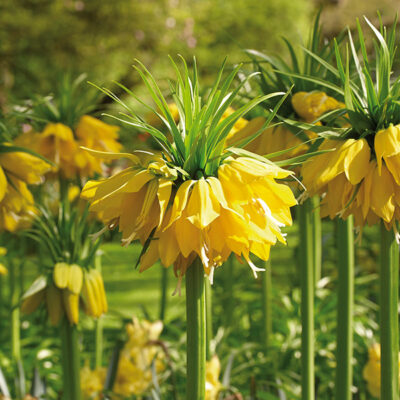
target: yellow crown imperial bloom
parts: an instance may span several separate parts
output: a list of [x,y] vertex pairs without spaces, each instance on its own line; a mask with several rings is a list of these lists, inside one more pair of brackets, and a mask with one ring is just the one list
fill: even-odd
[[2,198],[0,201],[0,230],[4,230],[12,232],[29,227],[31,223],[32,217],[37,211],[34,205],[34,199],[25,182],[10,176],[6,189]]
[[50,164],[33,155],[17,149],[13,150],[13,144],[9,143],[2,143],[4,151],[0,152],[0,230],[6,230],[11,232],[28,227],[31,221],[32,215],[36,213],[33,196],[28,188],[27,184],[38,184],[43,182],[43,176],[50,168]]
[[55,170],[59,169],[66,178],[70,178],[76,175],[76,168],[74,158],[78,148],[78,146],[74,138],[73,131],[67,126],[61,123],[49,123],[40,134],[35,135],[35,137],[31,139],[36,141],[33,145],[33,149],[56,164]]
[[179,271],[179,277],[182,277],[195,254],[201,259],[206,273],[212,282],[214,269],[222,264],[232,252],[246,260],[256,276],[259,269],[250,261],[250,252],[265,260],[269,258],[269,248],[278,240],[286,242],[279,228],[292,223],[289,207],[295,205],[296,201],[291,191],[286,185],[277,183],[275,179],[285,178],[292,173],[268,163],[244,157],[227,159],[218,169],[218,176],[185,181],[176,193],[172,207],[167,213],[166,222],[154,235],[157,240],[153,240],[141,261],[141,270],[148,268],[159,258],[166,267],[174,263]]

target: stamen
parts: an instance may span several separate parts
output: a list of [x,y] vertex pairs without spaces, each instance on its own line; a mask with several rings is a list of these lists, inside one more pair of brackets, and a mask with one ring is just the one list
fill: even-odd
[[104,232],[108,230],[108,226],[104,226],[101,230],[95,233],[91,234],[89,234],[89,236],[92,240],[93,242],[97,240]]
[[265,268],[260,268],[255,266],[253,262],[248,258],[250,257],[245,257],[246,260],[253,272],[255,278],[257,278],[258,277],[257,272],[265,272]]

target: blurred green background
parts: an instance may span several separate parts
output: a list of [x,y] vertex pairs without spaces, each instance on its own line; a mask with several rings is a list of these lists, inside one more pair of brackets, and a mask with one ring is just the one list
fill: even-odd
[[180,54],[189,59],[195,54],[204,77],[211,76],[226,55],[230,64],[246,58],[240,50],[248,48],[279,53],[282,47],[281,35],[292,39],[305,40],[313,17],[319,8],[323,6],[322,22],[327,36],[334,36],[347,24],[353,25],[356,16],[366,15],[373,20],[377,19],[376,10],[380,9],[384,19],[390,21],[400,6],[396,0],[234,0],[51,0],[1,0],[0,5],[0,106],[38,94],[48,94],[66,71],[75,75],[82,72],[88,73],[88,79],[100,84],[107,84],[112,80],[121,81],[130,86],[138,84],[138,78],[131,68],[136,57],[145,63],[157,77],[167,76],[171,66],[166,56]]

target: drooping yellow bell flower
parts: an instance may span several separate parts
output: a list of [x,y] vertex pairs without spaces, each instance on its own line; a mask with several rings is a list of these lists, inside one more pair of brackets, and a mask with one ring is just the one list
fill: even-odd
[[[43,182],[43,176],[50,168],[50,164],[37,157],[22,151],[5,151],[0,153],[0,230],[6,230],[12,232],[28,227],[30,223],[32,216],[36,211],[33,197],[27,185],[30,184],[38,184]],[[12,143],[3,143],[3,147],[12,149]]]
[[[168,167],[165,162],[161,159],[149,163],[146,167],[142,166],[138,156],[123,154],[114,154],[115,158],[128,157],[131,162],[132,166],[107,179],[96,181],[89,181],[82,190],[81,197],[91,201],[89,211],[100,213],[101,219],[110,229],[119,225],[119,229],[123,234],[122,243],[126,246],[134,240],[139,238],[143,244],[154,229],[161,225],[172,191],[172,183],[177,177],[176,172]],[[91,151],[94,156],[98,153]]]
[[214,269],[222,264],[232,252],[238,257],[246,260],[256,276],[259,269],[250,261],[250,252],[264,260],[268,260],[270,247],[278,240],[285,243],[284,235],[280,231],[281,227],[292,223],[289,208],[297,203],[290,189],[285,185],[274,181],[288,176],[292,173],[268,163],[244,157],[240,157],[236,159],[230,158],[218,169],[218,176],[185,181],[179,188],[175,195],[172,207],[166,215],[165,222],[155,233],[154,238],[141,261],[141,270],[148,268],[159,258],[166,267],[174,263],[179,277],[183,276],[195,254],[201,259],[206,273],[212,282]]
[[229,158],[218,168],[218,177],[210,177],[184,181],[175,192],[173,182],[176,177],[175,172],[160,161],[151,163],[145,168],[141,166],[136,157],[132,155],[133,166],[107,179],[95,182],[89,181],[82,190],[82,197],[91,201],[90,211],[102,213],[102,219],[108,227],[112,228],[118,224],[123,236],[121,242],[125,245],[138,238],[143,244],[149,239],[151,232],[155,230],[150,244],[140,263],[142,271],[150,267],[159,259],[167,267],[174,264],[181,278],[195,255],[201,258],[206,273],[212,278],[215,267],[222,265],[232,252],[246,260],[256,275],[257,269],[250,259],[250,252],[267,261],[269,255],[269,248],[278,240],[285,241],[279,228],[292,223],[289,208],[297,203],[291,191],[286,185],[278,183],[275,179],[283,179],[292,173],[269,163],[243,157],[235,159]]
[[[321,145],[320,150],[333,150],[315,157],[305,162],[302,168],[303,182],[307,189],[310,196],[316,194],[323,196],[321,207],[321,216],[328,216],[333,219],[338,215],[344,218],[354,214],[356,227],[362,228],[365,224],[372,225],[383,219],[388,229],[394,226],[394,222],[400,220],[400,191],[398,170],[396,166],[400,159],[400,153],[396,149],[400,147],[397,141],[400,130],[400,126],[391,126],[385,130],[378,131],[375,137],[374,147],[372,150],[366,139],[327,140]],[[376,154],[376,159],[372,157]]]
[[21,180],[10,177],[4,196],[0,202],[0,230],[5,230],[11,232],[16,232],[17,230],[24,229],[30,226],[32,217],[37,211],[34,205],[34,199],[26,184]]

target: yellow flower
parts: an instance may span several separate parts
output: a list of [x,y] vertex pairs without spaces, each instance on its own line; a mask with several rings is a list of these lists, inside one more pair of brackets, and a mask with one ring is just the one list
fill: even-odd
[[[305,142],[291,130],[284,125],[278,125],[278,126],[265,129],[260,135],[246,146],[246,150],[265,156],[277,152],[288,150],[283,154],[272,159],[276,160],[282,160],[298,156],[306,153],[310,146]],[[329,96],[322,92],[299,92],[294,94],[291,101],[294,109],[300,119],[308,123],[312,123],[322,115],[327,112],[339,108],[343,108],[344,104]],[[261,129],[265,121],[263,117],[256,117],[247,124],[229,135],[227,143],[232,146]],[[311,131],[304,131],[308,139],[313,140],[318,135]],[[316,122],[320,125],[322,123]]]
[[[90,148],[94,150],[112,152],[119,152],[123,146],[117,141],[118,135],[119,127],[110,125],[88,115],[85,115],[81,117],[76,129],[76,134],[78,141],[78,145]],[[81,176],[93,176],[96,172],[101,174],[103,164],[99,158],[94,157],[86,151],[85,151],[78,147],[75,157],[75,162],[78,167]]]
[[60,170],[64,177],[69,178],[74,177],[77,171],[75,165],[74,158],[78,148],[72,129],[61,123],[48,123],[41,133],[28,132],[22,135],[16,142],[30,148],[54,163],[57,166],[53,167],[53,172]]
[[94,370],[91,370],[88,364],[84,364],[86,365],[81,369],[80,374],[80,379],[82,392],[84,399],[91,400],[99,400],[103,398],[101,394],[104,386],[104,382],[106,377],[106,368],[101,367]]
[[376,133],[374,145],[376,154],[379,175],[381,175],[382,163],[382,159],[383,159],[390,173],[393,177],[397,185],[400,185],[400,125],[395,126],[391,125],[387,129],[381,130]]
[[292,221],[289,209],[296,201],[291,191],[286,185],[278,183],[274,180],[284,178],[292,173],[269,163],[243,157],[236,159],[230,158],[218,168],[218,176],[185,181],[178,189],[175,195],[172,207],[168,211],[163,226],[154,233],[156,240],[152,241],[147,252],[141,259],[141,270],[148,268],[159,258],[166,268],[175,262],[175,269],[181,279],[195,254],[202,260],[205,271],[212,282],[214,269],[222,264],[232,252],[246,260],[256,276],[258,269],[250,260],[250,252],[265,260],[269,259],[269,248],[278,240],[286,242],[279,228],[285,225],[290,225]]
[[302,167],[303,182],[310,195],[318,194],[324,196],[321,205],[321,216],[328,216],[332,218],[338,215],[344,218],[354,214],[356,226],[362,228],[365,224],[372,225],[383,219],[388,229],[394,226],[394,222],[400,220],[400,176],[396,167],[400,164],[400,126],[391,126],[387,129],[377,132],[373,149],[376,155],[376,159],[371,158],[372,152],[366,139],[349,139],[342,141],[325,140],[319,149],[324,150],[334,150],[309,159]]
[[157,373],[161,372],[165,367],[163,360],[163,354],[160,346],[154,342],[158,341],[163,326],[160,320],[153,323],[145,320],[141,321],[133,317],[133,323],[127,325],[128,340],[121,352],[118,367],[116,379],[113,391],[117,394],[129,397],[133,395],[140,395],[150,387],[152,380],[151,366],[154,361]]
[[[122,241],[125,246],[135,239],[140,239],[142,243],[146,241],[152,231],[161,225],[171,194],[173,181],[176,177],[176,173],[168,167],[162,159],[149,163],[146,168],[141,165],[139,159],[133,155],[128,155],[132,165],[128,168],[107,179],[96,181],[89,181],[82,190],[81,197],[91,201],[90,211],[101,213],[101,218],[108,227],[112,228],[119,224],[119,228],[123,234]],[[127,155],[121,154],[114,157],[122,157]],[[96,153],[91,151],[92,155]]]
[[6,230],[12,232],[29,227],[30,226],[32,217],[37,211],[34,205],[34,199],[25,182],[24,182],[11,176],[9,178],[9,184],[7,184],[4,194],[0,202],[0,230]]
[[0,276],[2,275],[6,275],[8,274],[8,270],[7,269],[3,263],[0,263]]
[[205,400],[218,400],[218,395],[222,387],[222,385],[219,379],[221,368],[220,362],[218,357],[215,354],[211,359],[211,360],[206,362],[206,389]]
[[122,148],[121,144],[117,142],[119,128],[105,123],[88,115],[83,115],[79,121],[74,134],[74,131],[69,127],[61,123],[48,123],[41,133],[29,132],[22,135],[17,139],[17,143],[33,150],[55,163],[54,172],[60,171],[64,178],[73,178],[78,175],[82,177],[91,176],[102,171],[103,164],[101,160],[82,150],[79,146],[87,146],[100,151],[118,152]]
[[53,269],[53,276],[51,281],[47,282],[41,290],[25,298],[21,308],[24,313],[28,314],[34,312],[44,301],[50,322],[55,327],[65,314],[71,324],[78,324],[79,320],[79,308],[81,303],[86,313],[93,317],[98,317],[107,312],[108,307],[105,293],[103,280],[101,274],[95,269],[84,270],[79,266],[75,264],[70,265],[66,263],[60,262],[55,265]]
[[[380,344],[376,343],[369,348],[369,357],[368,361],[363,370],[363,377],[367,382],[367,388],[371,395],[375,397],[380,398],[381,383],[381,351]],[[399,367],[400,365],[400,356],[399,358]],[[400,379],[400,372],[399,374],[399,381]]]
[[[8,270],[4,264],[2,263],[0,263],[0,276],[2,275],[6,275],[8,274]],[[7,249],[4,247],[0,247],[0,257],[6,255],[7,253]]]
[[[14,233],[16,230],[28,227],[32,216],[36,211],[33,197],[26,184],[40,184],[43,180],[43,174],[47,172],[50,168],[49,164],[39,158],[27,153],[20,151],[12,151],[0,153],[0,230],[7,230]],[[4,143],[3,146],[13,146],[9,143]]]
[[323,92],[296,92],[292,97],[292,105],[294,109],[301,119],[302,119],[306,122],[310,123],[314,121],[327,112],[341,108],[345,106],[344,104],[329,96]]

